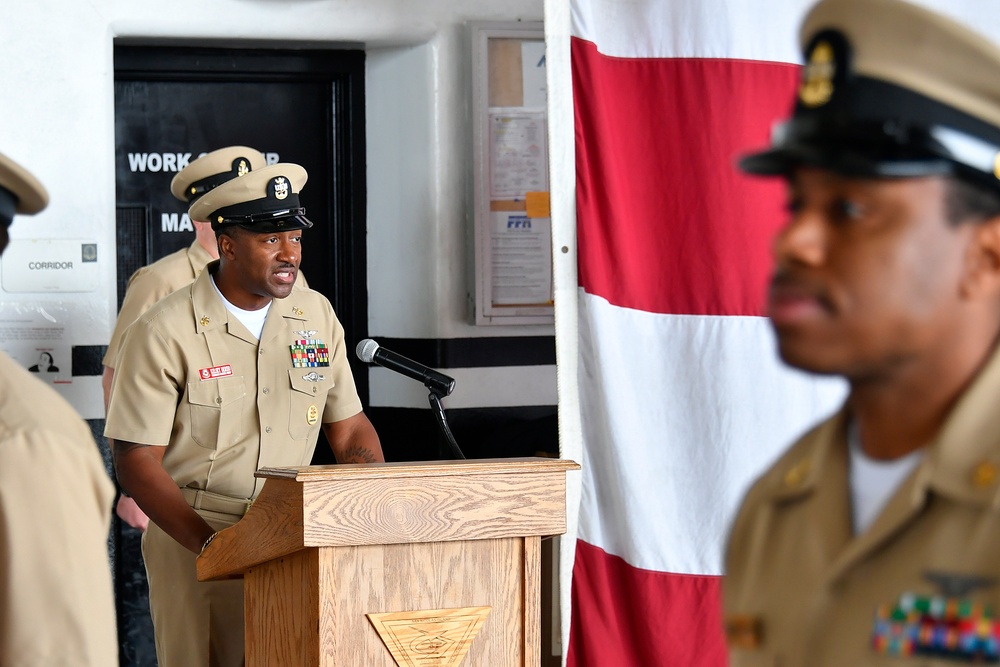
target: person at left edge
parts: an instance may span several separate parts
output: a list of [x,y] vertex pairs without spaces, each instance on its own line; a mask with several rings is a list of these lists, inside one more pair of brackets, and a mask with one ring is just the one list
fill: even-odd
[[[0,665],[7,667],[44,667],[55,665],[102,667],[118,664],[115,610],[107,543],[114,489],[87,424],[59,394],[36,378],[21,365],[0,352]],[[15,214],[35,214],[45,207],[49,198],[43,186],[24,169],[0,153],[0,253],[9,245],[8,228]]]
[[118,360],[104,434],[114,441],[114,456],[119,482],[151,520],[142,541],[159,667],[244,664],[243,592],[241,581],[196,582],[196,558],[219,530],[239,521],[264,484],[253,475],[261,467],[309,465],[321,427],[339,463],[383,461],[379,438],[362,410],[348,362],[343,329],[325,297],[314,291],[293,286],[298,270],[303,229],[312,227],[297,199],[307,174],[300,165],[280,162],[232,180],[204,195],[191,207],[191,218],[210,220],[218,238],[220,260],[210,263],[193,284],[158,301],[128,329]]

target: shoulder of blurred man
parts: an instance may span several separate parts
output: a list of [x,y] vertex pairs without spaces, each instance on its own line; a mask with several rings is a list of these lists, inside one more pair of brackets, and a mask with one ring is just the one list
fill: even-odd
[[[38,664],[37,656],[46,656],[45,664],[117,664],[117,641],[115,633],[113,588],[106,544],[115,490],[88,425],[57,392],[37,379],[4,354],[0,352],[0,490],[13,502],[0,502],[0,553],[6,577],[6,594],[15,605],[7,611],[0,646],[0,664]],[[54,617],[53,603],[60,606]],[[69,558],[74,566],[65,567]]]
[[110,368],[115,368],[115,359],[119,351],[123,337],[128,326],[158,300],[191,283],[212,257],[196,240],[191,246],[181,249],[135,271],[128,281],[126,292],[117,320],[103,360],[103,365]]

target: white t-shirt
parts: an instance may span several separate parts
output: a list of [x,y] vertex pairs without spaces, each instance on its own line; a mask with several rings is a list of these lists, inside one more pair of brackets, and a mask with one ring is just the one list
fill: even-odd
[[859,535],[866,531],[880,513],[889,499],[904,481],[918,466],[924,454],[923,447],[898,459],[885,461],[873,459],[865,454],[862,448],[855,424],[853,422],[848,426],[849,458],[849,476],[854,534]]
[[230,312],[259,340],[271,303],[271,301],[264,307],[257,310],[250,311],[239,308],[227,300],[217,286],[214,280],[214,276],[210,276],[212,286],[220,297],[225,305],[226,309]]

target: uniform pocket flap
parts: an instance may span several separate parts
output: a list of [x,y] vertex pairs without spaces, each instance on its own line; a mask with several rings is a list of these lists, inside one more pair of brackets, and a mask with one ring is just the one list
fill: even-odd
[[188,383],[188,399],[190,404],[208,407],[223,407],[243,398],[245,393],[242,375],[224,378]]
[[308,369],[298,368],[293,368],[289,370],[290,387],[294,390],[310,396],[320,396],[324,395],[335,385],[331,375],[328,370],[324,368],[327,372],[321,372]]

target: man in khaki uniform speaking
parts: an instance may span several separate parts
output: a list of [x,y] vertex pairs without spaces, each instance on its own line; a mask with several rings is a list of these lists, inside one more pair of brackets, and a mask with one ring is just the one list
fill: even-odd
[[[118,664],[115,611],[107,542],[114,489],[87,424],[60,395],[4,354],[0,353],[0,666],[80,665],[100,667]],[[48,197],[44,188],[30,173],[0,154],[0,253],[9,243],[8,229],[15,213],[34,214],[46,207]]]
[[822,0],[807,15],[800,36],[806,60],[792,118],[775,132],[771,149],[744,158],[740,165],[748,173],[783,176],[788,184],[788,222],[774,240],[775,269],[767,306],[782,359],[798,369],[846,377],[850,391],[843,409],[800,439],[750,490],[731,530],[723,597],[732,666],[936,665],[1000,661],[1000,242],[1000,48],[964,26],[902,0]]
[[344,331],[325,296],[296,286],[303,228],[312,227],[297,199],[307,175],[300,165],[279,162],[223,184],[194,202],[191,218],[211,220],[218,238],[220,256],[190,285],[160,300],[130,326],[119,354],[105,432],[113,441],[118,481],[152,520],[142,540],[159,666],[242,665],[244,657],[242,582],[196,582],[196,558],[219,530],[238,522],[263,485],[253,474],[260,467],[309,465],[321,427],[339,463],[383,461],[378,435],[363,412],[348,362]]
[[[102,381],[106,410],[114,375],[115,361],[125,330],[140,315],[161,298],[191,283],[209,262],[219,257],[215,234],[209,222],[192,219],[196,237],[189,247],[179,250],[137,270],[129,279],[122,306],[103,360],[104,370]],[[267,161],[261,152],[247,146],[231,146],[214,150],[193,161],[175,175],[171,182],[171,194],[179,200],[191,205],[201,196],[225,182],[265,166]],[[123,495],[119,499],[116,509],[118,516],[134,528],[145,530],[149,520],[131,498]],[[301,272],[296,281],[301,286],[308,286]]]

